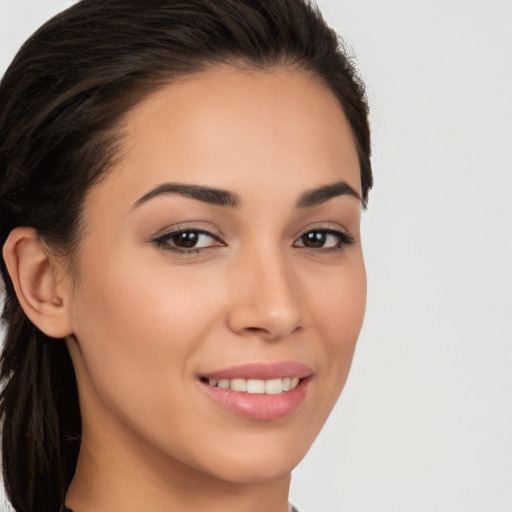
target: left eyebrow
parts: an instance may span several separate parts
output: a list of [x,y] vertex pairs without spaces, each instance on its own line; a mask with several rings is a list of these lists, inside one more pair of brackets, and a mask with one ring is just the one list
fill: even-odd
[[305,208],[319,205],[335,197],[346,195],[352,196],[363,202],[359,193],[347,183],[343,180],[338,182],[307,191],[303,193],[297,202],[297,208]]
[[234,208],[240,206],[240,198],[235,194],[225,190],[196,185],[171,183],[164,183],[156,187],[145,194],[133,204],[132,208],[135,208],[155,197],[162,195],[176,194],[194,199],[211,204],[226,207]]

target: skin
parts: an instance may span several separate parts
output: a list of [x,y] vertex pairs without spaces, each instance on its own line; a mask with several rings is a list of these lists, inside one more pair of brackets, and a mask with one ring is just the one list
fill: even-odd
[[[291,471],[305,455],[326,420],[345,383],[364,316],[366,279],[359,233],[361,201],[345,193],[308,207],[297,208],[297,200],[309,190],[343,181],[361,194],[358,157],[346,118],[333,94],[316,78],[305,72],[278,68],[258,72],[222,67],[195,74],[163,87],[132,110],[125,119],[121,155],[107,177],[89,191],[84,205],[82,239],[74,259],[75,273],[60,275],[56,289],[62,303],[53,298],[55,308],[59,307],[77,377],[83,421],[83,441],[78,468],[66,501],[74,511],[161,511],[286,512]],[[199,382],[200,374],[249,362],[291,361],[307,364],[313,371],[303,404],[289,416],[271,421],[250,419],[228,412],[208,397]],[[174,193],[160,194],[134,206],[141,197],[163,183],[202,185],[230,191],[240,199],[237,207],[215,205]],[[154,240],[176,228],[208,230],[213,236],[201,236],[201,247],[192,252],[172,252],[172,238],[164,246]],[[338,236],[328,235],[325,247],[306,247],[301,236],[322,228],[350,234],[354,242],[341,248]]]

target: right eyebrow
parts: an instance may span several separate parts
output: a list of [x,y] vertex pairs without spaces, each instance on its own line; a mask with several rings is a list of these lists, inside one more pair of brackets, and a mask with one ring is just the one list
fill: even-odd
[[351,186],[346,182],[340,179],[340,181],[330,184],[305,192],[299,199],[297,203],[297,208],[305,208],[321,204],[337,196],[348,195],[354,197],[363,203],[363,206],[365,206],[360,194]]
[[197,185],[172,183],[165,183],[157,186],[145,194],[134,203],[132,208],[136,208],[142,204],[157,196],[171,194],[177,194],[204,202],[215,205],[233,208],[238,207],[241,202],[239,197],[232,192],[225,190]]

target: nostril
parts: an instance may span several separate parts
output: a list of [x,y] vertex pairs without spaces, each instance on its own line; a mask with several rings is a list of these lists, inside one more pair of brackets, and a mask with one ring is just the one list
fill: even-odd
[[271,301],[264,301],[264,297],[257,303],[235,303],[227,316],[227,326],[233,331],[239,334],[252,337],[257,336],[261,336],[268,340],[272,340],[281,339],[290,335],[300,328],[301,316],[298,305],[291,303],[287,305],[272,304]]

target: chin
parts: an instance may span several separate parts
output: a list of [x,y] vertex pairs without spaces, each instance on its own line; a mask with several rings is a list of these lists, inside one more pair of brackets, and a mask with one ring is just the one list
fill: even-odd
[[277,460],[272,456],[263,461],[259,460],[254,461],[240,460],[229,467],[225,467],[225,464],[221,464],[222,467],[217,466],[214,476],[219,479],[229,482],[239,484],[253,484],[277,481],[290,476],[291,472],[302,459],[302,457],[297,457],[292,460],[279,457]]
[[227,450],[211,452],[208,463],[209,473],[222,480],[240,484],[261,483],[278,480],[289,477],[290,473],[302,460],[311,446],[311,442],[296,438],[299,436],[291,436],[289,441],[269,439],[262,445],[263,438],[253,443],[249,440],[244,447],[232,446]]

